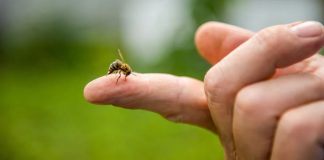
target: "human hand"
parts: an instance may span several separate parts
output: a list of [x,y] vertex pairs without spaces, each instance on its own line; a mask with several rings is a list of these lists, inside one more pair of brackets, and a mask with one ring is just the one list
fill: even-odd
[[[193,79],[184,77],[177,77],[169,75],[159,74],[139,74],[139,77],[129,77],[126,83],[116,86],[114,76],[102,77],[89,83],[85,89],[85,96],[87,100],[94,103],[107,104],[114,104],[119,106],[123,106],[127,108],[140,108],[156,112],[173,121],[182,122],[201,126],[216,132],[215,124],[221,136],[222,141],[225,147],[228,159],[234,158],[231,155],[233,147],[232,130],[226,130],[232,128],[232,117],[227,114],[222,114],[218,117],[215,108],[218,108],[213,103],[215,99],[210,99],[210,92],[214,89],[208,89],[211,85],[206,85],[206,89],[208,94],[210,107],[216,123],[211,119],[206,100],[203,87],[203,83]],[[233,26],[218,23],[214,23],[201,28],[197,35],[197,45],[203,56],[209,61],[214,63],[220,60],[224,56],[253,35],[251,32],[240,29]],[[213,68],[206,76],[206,80],[212,79]],[[232,106],[228,105],[225,109],[233,110],[234,103]],[[223,119],[225,123],[220,123]],[[239,155],[242,153],[238,150]]]
[[[319,55],[314,55],[324,45],[324,29],[320,24],[312,22],[303,23],[299,22],[294,24],[276,26],[265,29],[257,33],[241,45],[220,61],[219,57],[215,56],[215,50],[208,50],[209,46],[216,46],[212,38],[217,39],[217,23],[210,23],[202,26],[198,32],[196,42],[201,53],[212,63],[219,62],[209,70],[205,77],[205,88],[210,111],[225,148],[227,159],[235,159],[235,153],[238,159],[253,160],[274,159],[272,160],[291,159],[298,160],[323,159],[324,155],[323,147],[324,141],[324,81],[324,58]],[[315,25],[307,30],[302,30],[302,27]],[[223,46],[227,44],[225,38]]]

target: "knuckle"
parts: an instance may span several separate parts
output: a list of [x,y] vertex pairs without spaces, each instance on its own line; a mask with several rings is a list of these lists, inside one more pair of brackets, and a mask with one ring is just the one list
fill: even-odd
[[183,114],[177,114],[179,113],[173,114],[175,113],[171,114],[162,115],[164,118],[172,122],[179,123],[185,123],[184,117]]
[[[285,53],[292,48],[288,46],[296,46],[297,41],[296,40],[294,36],[292,36],[285,25],[277,25],[279,26],[275,26],[264,29],[257,33],[254,37],[255,42],[260,49],[262,52],[260,53],[269,53],[278,54]],[[298,51],[297,47],[292,47],[295,49],[292,49]]]
[[312,83],[315,89],[317,89],[320,93],[322,96],[324,93],[324,80],[320,77],[315,75],[313,76],[309,76],[313,79]]
[[262,92],[258,87],[252,86],[248,86],[239,91],[236,97],[235,102],[235,114],[239,114],[241,116],[254,116],[255,118],[259,117],[262,113],[268,113],[264,110],[270,107],[265,107],[262,96]]
[[226,92],[226,90],[224,88],[227,83],[228,85],[228,82],[226,82],[224,75],[221,68],[218,66],[214,66],[213,68],[209,70],[205,76],[204,80],[205,88],[206,92],[209,94],[213,95],[218,94],[221,92]]
[[283,114],[283,115],[280,119],[278,125],[278,129],[279,129],[281,133],[283,133],[288,137],[292,138],[297,139],[308,137],[309,138],[316,137],[316,134],[320,128],[315,121],[315,124],[310,117],[310,119],[305,119],[301,112],[300,113],[294,110],[292,110]]
[[256,33],[255,39],[260,46],[266,49],[271,49],[275,48],[278,44],[279,42],[280,44],[279,38],[280,28],[278,27],[271,27],[260,31],[257,35]]

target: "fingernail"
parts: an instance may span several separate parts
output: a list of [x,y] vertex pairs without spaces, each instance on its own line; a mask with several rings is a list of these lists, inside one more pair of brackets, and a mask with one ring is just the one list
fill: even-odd
[[316,37],[321,35],[323,31],[323,25],[321,23],[313,21],[309,21],[307,22],[301,23],[296,25],[289,29],[293,32],[293,33],[300,37],[304,38],[311,37]]

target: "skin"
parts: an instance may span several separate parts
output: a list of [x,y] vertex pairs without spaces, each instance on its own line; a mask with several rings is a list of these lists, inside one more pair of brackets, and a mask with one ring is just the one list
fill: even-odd
[[270,27],[255,33],[230,25],[214,22],[210,22],[201,26],[197,31],[195,40],[198,51],[205,59],[213,65],[207,73],[203,82],[187,77],[181,77],[165,74],[142,74],[136,73],[137,76],[129,76],[126,81],[122,81],[115,85],[115,75],[101,77],[90,82],[84,89],[84,96],[89,102],[97,104],[111,104],[130,109],[142,109],[152,111],[160,114],[167,119],[172,121],[190,124],[205,128],[219,135],[225,150],[226,159],[261,160],[270,159],[274,160],[289,159],[304,160],[324,158],[323,146],[324,142],[324,59],[317,51],[324,45],[324,30],[323,26],[319,36],[308,38],[302,38],[291,32],[290,28],[303,22]]

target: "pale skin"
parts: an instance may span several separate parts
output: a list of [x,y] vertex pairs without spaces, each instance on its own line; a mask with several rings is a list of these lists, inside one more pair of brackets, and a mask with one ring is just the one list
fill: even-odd
[[324,58],[317,53],[324,43],[324,28],[319,24],[305,38],[305,33],[291,29],[306,22],[300,22],[270,27],[255,33],[234,26],[216,22],[210,22],[201,26],[197,31],[195,41],[199,52],[207,61],[213,65],[205,75],[204,82],[188,77],[181,77],[165,74],[137,74],[137,76],[128,76],[126,81],[120,81],[117,86],[115,75],[104,76],[94,80],[87,85],[84,90],[85,97],[89,102],[97,104],[111,104],[126,108],[144,109],[155,112],[172,121],[191,124],[208,129],[218,135],[224,147],[226,159],[231,160],[237,159],[248,160],[280,160],[284,159],[305,160],[324,160]]

